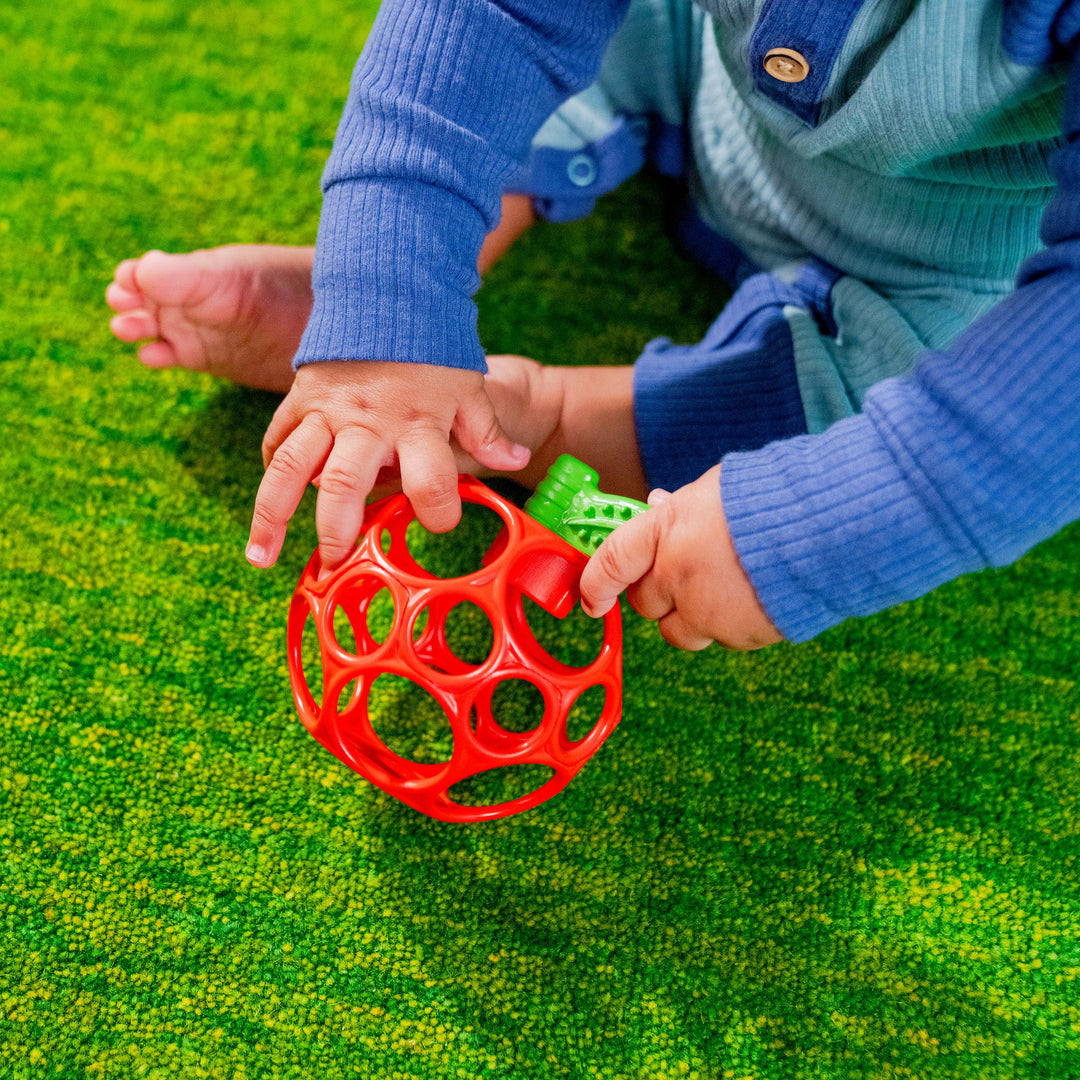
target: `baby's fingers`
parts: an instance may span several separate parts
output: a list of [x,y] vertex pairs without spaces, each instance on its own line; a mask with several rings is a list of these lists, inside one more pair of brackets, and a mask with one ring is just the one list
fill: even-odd
[[115,287],[124,292],[135,294],[141,297],[141,291],[136,279],[136,272],[140,258],[129,258],[119,263],[114,272],[114,282],[110,285],[110,289]]
[[146,304],[146,299],[140,292],[128,290],[123,288],[114,281],[106,287],[105,296],[107,304],[118,313],[125,313],[144,308]]
[[604,615],[615,603],[623,590],[643,577],[653,566],[660,538],[662,523],[661,509],[650,509],[615,529],[602,544],[586,565],[580,584],[583,606],[588,614],[597,617]]
[[291,393],[277,407],[264,435],[261,448],[264,469],[268,467],[277,450],[297,426],[303,417],[293,405]]
[[713,644],[714,639],[699,630],[686,621],[679,611],[675,610],[659,619],[658,627],[663,638],[674,647],[690,651],[699,651]]
[[319,538],[320,561],[325,569],[332,569],[346,558],[354,546],[362,528],[366,498],[374,485],[380,468],[391,460],[392,453],[379,437],[366,428],[346,428],[336,436],[333,448],[326,460],[319,481],[319,493],[316,506],[316,525]]
[[311,478],[318,473],[330,450],[332,436],[328,428],[318,419],[310,418],[300,424],[273,452],[257,494],[246,555],[250,563],[256,567],[267,568],[276,561],[283,542],[288,521],[296,509]]
[[176,352],[173,346],[166,341],[156,340],[147,343],[140,348],[137,355],[140,362],[149,368],[163,368],[177,365],[178,361]]
[[460,520],[461,506],[458,484],[458,470],[454,452],[444,437],[435,430],[423,435],[399,441],[397,448],[402,490],[409,499],[420,523],[428,530],[439,533],[451,530]]

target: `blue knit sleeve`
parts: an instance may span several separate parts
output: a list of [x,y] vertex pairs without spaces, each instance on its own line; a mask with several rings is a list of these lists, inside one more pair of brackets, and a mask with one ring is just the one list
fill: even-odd
[[[1015,292],[962,334],[948,350],[926,354],[910,376],[883,381],[866,395],[863,414],[838,422],[821,435],[799,437],[723,458],[721,492],[737,550],[766,610],[788,639],[805,640],[849,616],[869,614],[920,595],[962,573],[1009,562],[1080,515],[1080,57],[1072,62],[1065,120],[1066,144],[1055,159],[1056,194],[1041,223],[1045,248],[1022,267]],[[1015,53],[1042,60],[1074,54],[1080,4],[1014,3],[1008,14],[1025,31],[1028,53]]]
[[324,199],[313,271],[314,309],[293,366],[324,359],[385,359],[431,363],[485,370],[472,297],[479,283],[475,262],[483,239],[497,221],[500,194],[527,160],[532,135],[557,105],[592,82],[605,45],[624,14],[626,0],[385,0],[355,71],[343,116],[323,178]]

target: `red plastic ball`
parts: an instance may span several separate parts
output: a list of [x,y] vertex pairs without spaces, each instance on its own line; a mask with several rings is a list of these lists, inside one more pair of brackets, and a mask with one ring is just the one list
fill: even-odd
[[[348,561],[320,580],[321,566],[317,550],[297,583],[288,618],[288,663],[295,704],[304,725],[325,748],[365,778],[420,812],[445,821],[471,822],[508,816],[534,807],[563,789],[615,728],[621,716],[621,616],[618,604],[604,617],[604,638],[597,657],[582,668],[560,662],[541,646],[526,619],[521,597],[527,596],[552,615],[563,619],[579,600],[578,581],[589,558],[473,477],[460,477],[461,499],[494,509],[504,526],[476,573],[442,580],[422,568],[410,555],[405,533],[414,516],[408,498],[398,493],[368,508],[363,536]],[[389,748],[373,728],[368,701],[372,685],[381,673],[405,677],[426,690],[444,710],[453,734],[453,752],[446,762],[426,763],[409,760]],[[466,805],[451,798],[453,786],[489,770],[525,765],[548,766],[552,777],[529,793],[495,805]],[[491,621],[494,640],[490,655],[478,665],[462,661],[447,645],[446,619],[462,601],[478,605]],[[538,726],[524,733],[501,727],[491,705],[498,684],[509,679],[529,681],[543,694],[544,716]],[[604,689],[604,706],[593,728],[582,738],[572,739],[566,727],[570,711],[581,695],[596,685]],[[305,677],[302,654],[304,628],[312,620],[323,660],[321,686],[312,688]],[[392,628],[381,644],[368,627],[369,605],[386,588],[395,605]],[[348,619],[357,646],[347,650],[334,635],[334,621],[341,611]]]

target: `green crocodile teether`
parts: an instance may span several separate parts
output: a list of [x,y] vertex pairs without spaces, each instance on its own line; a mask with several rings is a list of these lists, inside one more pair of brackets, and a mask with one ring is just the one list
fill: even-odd
[[525,512],[578,549],[591,556],[612,530],[648,508],[645,504],[630,498],[606,494],[598,490],[598,473],[569,454],[563,454],[556,460],[525,505]]

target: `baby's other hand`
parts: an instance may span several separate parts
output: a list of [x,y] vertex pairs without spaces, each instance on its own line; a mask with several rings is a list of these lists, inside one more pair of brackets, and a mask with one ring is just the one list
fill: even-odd
[[[542,364],[520,355],[487,355],[488,373],[485,379],[485,388],[505,434],[516,443],[528,448],[532,455],[524,469],[518,467],[513,472],[513,478],[532,489],[542,480],[548,467],[561,450],[557,444],[563,403],[566,369]],[[491,474],[492,470],[479,467],[477,461],[458,449],[458,463],[460,471],[480,476]]]
[[630,604],[645,618],[659,621],[660,633],[670,644],[680,648],[699,651],[715,641],[730,649],[757,649],[783,639],[763,609],[735,551],[721,503],[719,464],[697,480],[672,493],[656,490],[649,495],[650,509],[616,529],[591,558],[581,578],[582,603],[588,613],[598,617],[611,608],[625,587]]
[[380,361],[329,361],[305,365],[297,371],[292,388],[274,415],[263,442],[264,475],[256,500],[246,557],[255,567],[269,567],[277,560],[288,523],[311,480],[319,477],[316,522],[323,565],[332,569],[348,556],[362,528],[366,499],[381,468],[398,468],[402,486],[423,526],[433,532],[447,532],[457,524],[461,511],[457,482],[458,470],[450,443],[451,436],[483,467],[499,470],[519,470],[529,461],[529,451],[505,436],[484,387],[484,376],[480,372],[427,364]]

